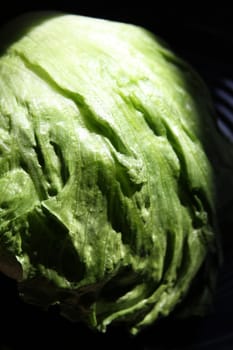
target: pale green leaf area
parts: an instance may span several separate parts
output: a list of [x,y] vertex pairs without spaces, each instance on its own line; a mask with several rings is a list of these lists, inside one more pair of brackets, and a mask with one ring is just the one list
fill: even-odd
[[[60,304],[62,314],[72,320],[82,320],[91,327],[104,332],[110,323],[124,322],[133,334],[158,319],[178,310],[185,314],[203,314],[209,306],[214,287],[218,254],[214,162],[217,158],[216,144],[208,142],[217,136],[213,119],[214,113],[209,95],[202,81],[190,67],[168,49],[164,44],[145,29],[132,25],[79,16],[41,13],[26,21],[24,17],[8,25],[3,31],[4,42],[0,62],[0,269],[11,277],[17,279],[21,296],[25,301],[47,307],[52,304]],[[7,44],[7,34],[11,31],[11,38]]]

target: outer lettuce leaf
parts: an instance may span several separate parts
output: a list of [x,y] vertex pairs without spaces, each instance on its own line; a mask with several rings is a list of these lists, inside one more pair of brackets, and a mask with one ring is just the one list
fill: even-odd
[[216,211],[216,198],[218,187],[216,173],[226,141],[221,139],[215,128],[213,107],[208,93],[202,81],[190,67],[174,54],[158,39],[144,29],[132,25],[85,17],[57,14],[31,14],[8,25],[2,32],[2,52],[0,62],[0,270],[18,280],[20,292],[25,301],[47,307],[52,304],[60,304],[62,314],[73,320],[81,320],[103,332],[110,323],[125,322],[132,333],[137,333],[141,328],[170,313],[179,305],[179,311],[201,315],[210,304],[214,286],[218,261],[218,247]]

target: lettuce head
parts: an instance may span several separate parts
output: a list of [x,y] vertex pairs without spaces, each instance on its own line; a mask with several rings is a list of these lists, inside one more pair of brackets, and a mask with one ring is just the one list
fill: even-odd
[[159,39],[145,29],[129,24],[60,13],[34,13],[19,18],[5,26],[1,31],[0,46],[0,271],[18,281],[19,293],[25,301],[45,308],[59,303],[61,313],[71,320],[83,321],[92,328],[104,332],[109,324],[124,323],[132,334],[172,312],[183,315],[204,313],[209,306],[215,285],[219,246],[217,234],[218,226],[216,203],[218,199],[218,188],[224,176],[219,175],[220,180],[216,182],[216,169],[225,156],[219,156],[225,141],[218,135],[214,120],[214,112],[209,94],[204,84],[197,74]]

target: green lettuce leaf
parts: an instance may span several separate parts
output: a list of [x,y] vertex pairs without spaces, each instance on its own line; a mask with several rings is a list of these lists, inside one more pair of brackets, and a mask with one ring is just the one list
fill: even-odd
[[104,331],[109,324],[123,322],[133,334],[161,317],[169,315],[173,310],[185,314],[203,314],[209,306],[214,289],[219,256],[217,208],[218,190],[226,178],[222,174],[217,182],[216,171],[225,156],[226,170],[232,164],[222,151],[229,142],[218,135],[214,120],[215,116],[209,93],[198,75],[160,40],[145,29],[132,25],[79,16],[47,13],[36,13],[22,17],[7,25],[1,33],[0,80],[0,270],[18,281],[20,294],[25,301],[45,307],[54,304],[60,304],[61,313],[72,320],[81,320],[93,328]]

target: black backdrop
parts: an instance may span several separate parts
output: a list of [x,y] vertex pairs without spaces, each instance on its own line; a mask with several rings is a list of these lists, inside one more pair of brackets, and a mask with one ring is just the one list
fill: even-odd
[[[222,228],[225,236],[224,243],[225,262],[220,275],[219,288],[215,304],[215,311],[203,319],[190,319],[184,322],[171,319],[164,320],[141,334],[135,339],[130,338],[123,329],[111,329],[109,333],[105,335],[92,333],[84,326],[70,323],[58,315],[58,311],[55,307],[45,313],[33,306],[25,305],[18,297],[15,283],[2,275],[0,275],[0,350],[27,349],[86,349],[96,347],[103,349],[119,348],[124,349],[162,349],[166,350],[187,349],[224,349],[233,349],[233,264],[232,260],[233,244],[231,221],[231,217],[228,223]],[[142,2],[123,6],[110,2],[98,1],[98,5],[91,1],[78,2],[66,0],[43,4],[42,2],[29,4],[22,1],[16,4],[4,4],[5,8],[1,8],[0,17],[1,24],[24,12],[44,10],[52,10],[61,11],[131,23],[144,26],[167,41],[173,49],[190,62],[199,72],[207,83],[214,98],[217,110],[224,115],[219,107],[217,92],[220,82],[225,79],[233,83],[233,12],[230,6],[212,5],[205,8],[189,3],[177,5],[175,2],[162,4]],[[227,92],[231,98],[232,106],[228,106],[232,117],[233,113],[233,87]],[[231,128],[231,120],[227,125]]]
[[[96,2],[89,0],[82,1],[60,0],[56,1],[34,2],[21,1],[7,4],[5,1],[4,7],[0,11],[0,21],[2,23],[24,12],[43,10],[53,10],[76,13],[78,14],[128,22],[144,26],[157,34],[161,35],[166,39],[176,48],[181,50],[182,52],[193,51],[201,53],[213,53],[217,59],[224,55],[227,62],[232,62],[233,54],[229,52],[228,42],[232,40],[233,18],[233,12],[229,1],[227,5],[211,4],[211,6],[198,5],[193,2],[182,3],[182,2],[143,1],[136,3],[131,3],[127,0],[124,1],[124,6],[120,5],[119,2],[100,0]],[[227,54],[224,54],[225,49]]]

